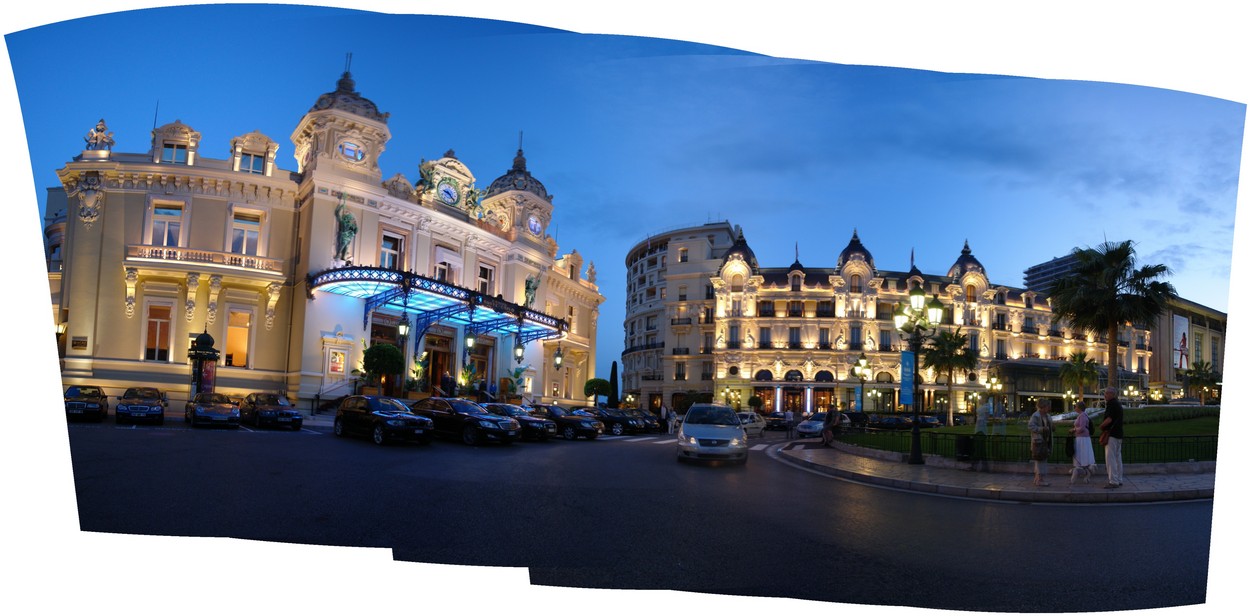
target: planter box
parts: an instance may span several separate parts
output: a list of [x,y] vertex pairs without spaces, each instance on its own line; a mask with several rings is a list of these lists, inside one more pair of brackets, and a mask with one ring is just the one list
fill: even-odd
[[361,395],[381,395],[381,387],[370,387],[366,386],[361,388]]
[[405,399],[414,400],[419,400],[427,398],[432,395],[428,392],[409,391],[405,393]]

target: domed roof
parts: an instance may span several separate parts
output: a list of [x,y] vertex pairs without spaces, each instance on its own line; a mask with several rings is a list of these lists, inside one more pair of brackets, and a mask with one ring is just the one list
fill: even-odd
[[310,112],[331,109],[336,109],[357,115],[386,124],[390,113],[380,113],[375,103],[355,92],[355,83],[351,76],[350,72],[344,72],[338,81],[336,90],[320,96]]
[[966,240],[960,256],[952,266],[948,272],[948,277],[957,279],[970,272],[976,272],[985,275],[985,270],[982,265],[971,253],[967,240]]
[[875,266],[872,255],[864,246],[858,237],[857,228],[853,233],[851,240],[838,257],[837,265],[838,271],[855,255],[860,255],[869,266],[875,270]]
[[725,254],[722,260],[721,269],[727,264],[733,254],[740,255],[750,268],[752,275],[759,275],[759,269],[758,263],[753,252],[746,242],[744,234],[739,230],[737,238],[734,243]]
[[493,181],[487,189],[485,196],[490,197],[512,190],[519,190],[529,192],[549,202],[553,199],[546,190],[544,185],[530,174],[526,168],[526,161],[522,149],[518,148],[511,170]]

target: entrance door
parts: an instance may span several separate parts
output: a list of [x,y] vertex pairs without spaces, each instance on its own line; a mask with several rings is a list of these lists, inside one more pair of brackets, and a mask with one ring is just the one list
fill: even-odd
[[804,409],[803,389],[789,389],[783,389],[783,410],[789,410],[801,415]]

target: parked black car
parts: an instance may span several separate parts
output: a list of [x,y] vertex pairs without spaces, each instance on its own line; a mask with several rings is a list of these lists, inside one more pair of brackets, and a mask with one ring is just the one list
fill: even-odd
[[466,445],[476,445],[483,442],[497,442],[509,444],[521,437],[521,425],[511,417],[493,414],[474,402],[459,398],[431,397],[415,401],[412,405],[412,411],[418,415],[433,419],[434,432],[438,435],[461,439]]
[[635,409],[623,409],[623,411],[639,418],[644,422],[644,431],[654,433],[664,432],[667,431],[667,426],[661,426],[659,418],[653,413],[647,410]]
[[866,413],[859,411],[848,411],[843,413],[844,416],[850,420],[850,427],[862,428],[867,426],[869,419],[868,415]]
[[906,418],[900,415],[874,415],[869,418],[868,427],[878,429],[910,429],[911,422]]
[[349,396],[341,399],[334,422],[334,433],[338,436],[345,436],[350,433],[370,435],[375,444],[382,445],[392,440],[405,440],[428,444],[433,438],[433,423],[430,419],[414,414],[402,403],[392,398],[377,396]]
[[521,425],[521,439],[544,441],[558,434],[557,425],[552,419],[533,416],[528,410],[516,405],[501,403],[489,403],[482,405],[485,410],[497,415],[511,417]]
[[243,421],[250,423],[258,428],[268,426],[290,427],[297,431],[301,429],[303,419],[302,415],[288,400],[285,396],[271,393],[253,393],[246,396],[242,401],[239,407]]
[[125,390],[119,398],[114,411],[116,424],[130,423],[140,420],[150,420],[163,425],[167,403],[166,395],[155,387],[133,387]]
[[531,415],[550,418],[557,423],[559,432],[565,439],[573,440],[580,436],[592,440],[604,433],[604,424],[596,418],[585,414],[579,414],[558,405],[542,404],[535,404],[530,407]]
[[628,433],[636,433],[645,430],[646,425],[643,419],[619,409],[599,407],[580,407],[574,411],[582,411],[594,417],[602,422],[605,431],[613,435],[618,436]]
[[101,387],[88,385],[77,385],[68,387],[64,394],[64,404],[67,418],[83,418],[101,422],[108,416],[109,408],[107,397]]
[[783,412],[773,412],[764,417],[766,424],[765,429],[774,430],[787,430],[788,426]]

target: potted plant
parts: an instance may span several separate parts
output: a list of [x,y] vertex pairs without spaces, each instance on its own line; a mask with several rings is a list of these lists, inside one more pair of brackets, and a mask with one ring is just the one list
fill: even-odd
[[748,400],[748,405],[754,412],[758,413],[760,410],[760,408],[763,404],[763,400],[761,397],[752,395]]
[[381,384],[387,375],[393,375],[399,373],[403,370],[403,355],[397,346],[386,343],[380,343],[365,348],[362,364],[366,380],[366,387],[362,388],[362,393],[366,395],[377,395],[381,393]]
[[505,403],[521,405],[523,400],[520,389],[520,383],[524,373],[528,368],[528,366],[520,366],[512,371],[507,378],[503,379],[506,387],[505,396]]

